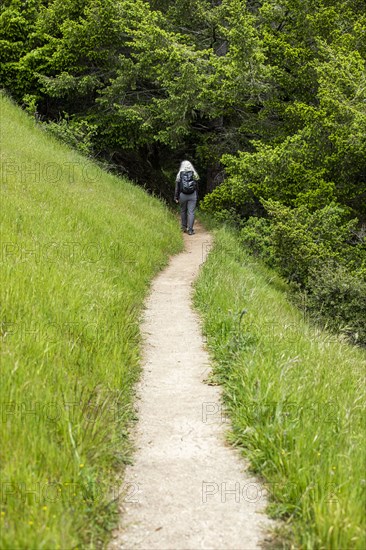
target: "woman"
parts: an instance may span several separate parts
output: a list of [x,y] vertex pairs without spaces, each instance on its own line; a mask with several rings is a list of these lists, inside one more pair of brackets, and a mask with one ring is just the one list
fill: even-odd
[[190,161],[184,160],[181,164],[176,177],[175,195],[174,196],[175,202],[180,204],[181,212],[181,224],[182,230],[190,235],[194,234],[193,224],[194,226],[194,215],[198,194],[198,182],[199,178],[198,174]]

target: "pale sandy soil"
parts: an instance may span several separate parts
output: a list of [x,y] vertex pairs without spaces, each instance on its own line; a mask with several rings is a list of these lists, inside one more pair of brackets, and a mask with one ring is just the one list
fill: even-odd
[[225,444],[225,432],[230,428],[220,403],[220,388],[203,383],[210,371],[210,359],[204,345],[199,318],[191,307],[192,284],[209,250],[211,238],[197,223],[195,236],[184,236],[186,247],[184,252],[172,258],[170,264],[154,281],[146,307],[142,329],[145,339],[143,375],[137,391],[137,408],[139,420],[135,436],[136,451],[133,465],[127,468],[124,487],[128,492],[121,503],[121,523],[110,545],[110,550],[123,549],[195,550],[202,549],[254,550],[261,547],[273,523],[263,513],[266,502],[264,489],[256,478],[246,472],[247,466],[237,451]]

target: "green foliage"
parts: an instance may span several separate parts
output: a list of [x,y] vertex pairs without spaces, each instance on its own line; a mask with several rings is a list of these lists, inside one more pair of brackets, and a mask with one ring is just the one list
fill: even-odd
[[[276,265],[282,274],[307,292],[308,309],[334,328],[346,327],[354,340],[365,342],[361,327],[365,314],[362,298],[365,245],[357,242],[356,230],[366,218],[366,86],[364,34],[365,16],[359,3],[341,2],[342,10],[333,2],[298,2],[294,0],[284,0],[280,2],[265,2],[253,15],[265,55],[266,76],[271,87],[261,95],[263,105],[256,128],[261,129],[261,138],[250,141],[252,147],[222,156],[227,177],[223,184],[205,197],[201,207],[219,218],[239,216],[248,220],[241,232],[242,242],[271,265]],[[261,208],[264,203],[272,221],[256,219],[265,214]],[[344,285],[348,292],[337,292],[337,287]],[[329,270],[338,274],[333,281]],[[326,302],[320,308],[321,296]]]
[[[176,154],[189,148],[205,166],[219,170],[225,165],[228,177],[218,195],[208,198],[204,205],[210,211],[234,209],[243,217],[261,214],[260,198],[279,200],[290,206],[305,205],[314,210],[333,201],[350,206],[361,220],[365,218],[365,70],[365,17],[361,0],[310,0],[304,3],[297,0],[265,0],[259,3],[240,0],[178,2],[152,1],[32,0],[25,2],[14,0],[3,3],[0,13],[0,36],[3,46],[1,82],[19,101],[34,104],[39,117],[56,122],[65,113],[81,125],[83,120],[97,127],[92,137],[94,151],[112,159],[117,149],[134,150],[138,156],[143,148],[156,148],[155,164],[169,166]],[[209,189],[216,186],[215,173]]]
[[4,0],[0,7],[0,84],[50,131],[85,154],[103,158],[165,198],[173,195],[173,177],[178,161],[188,154],[199,162],[202,176],[207,168],[209,193],[200,206],[218,220],[241,226],[241,220],[248,220],[240,233],[243,242],[307,293],[308,310],[321,312],[332,326],[339,326],[360,343],[365,337],[362,329],[365,249],[363,241],[357,237],[366,218],[366,75],[366,21],[364,0],[226,0],[211,2],[204,0],[151,0]]
[[20,61],[25,54],[32,48],[32,40],[31,36],[38,15],[37,11],[40,4],[40,0],[29,0],[25,3],[20,0],[12,0],[8,2],[3,2],[0,8],[0,82],[2,86],[12,91],[15,97],[21,99],[23,94],[28,90],[29,83],[34,81],[34,76],[22,67]]
[[51,122],[47,123],[42,123],[43,128],[59,139],[83,154],[89,156],[93,156],[93,137],[95,134],[97,126],[89,123],[85,120],[79,121],[68,120],[68,118],[64,118],[58,123]]
[[196,110],[202,108],[204,101],[203,96],[207,81],[206,75],[210,68],[209,52],[196,50],[194,46],[186,44],[185,37],[164,29],[164,21],[160,12],[152,12],[145,2],[124,2],[124,8],[135,15],[134,22],[127,31],[130,38],[128,43],[131,49],[131,59],[126,59],[118,71],[116,78],[111,80],[110,85],[104,90],[99,102],[103,109],[108,109],[114,118],[114,126],[120,130],[123,129],[124,140],[128,140],[131,147],[141,146],[142,144],[156,142],[173,147],[178,145],[190,133],[190,124],[196,117]]
[[253,253],[253,255],[257,256],[265,260],[268,265],[274,265],[273,250],[272,251],[273,245],[272,237],[273,225],[268,218],[260,217],[250,217],[245,223],[240,232],[240,242]]
[[306,298],[306,308],[313,318],[326,323],[328,327],[344,334],[355,343],[366,345],[366,273],[365,268],[351,272],[342,265],[326,264],[316,270],[311,270],[308,278]]
[[[342,2],[343,10],[331,2],[324,6],[322,2],[298,2],[294,0],[284,0],[280,2],[264,2],[255,19],[258,30],[258,45],[262,41],[262,50],[266,54],[265,67],[261,72],[262,86],[267,80],[268,86],[259,95],[262,108],[255,126],[252,118],[252,127],[261,132],[260,139],[251,140],[252,151],[249,146],[242,150],[222,157],[228,177],[222,187],[206,198],[203,207],[210,211],[233,207],[245,217],[256,213],[256,202],[261,198],[278,200],[289,206],[305,205],[311,209],[321,208],[333,201],[351,207],[358,219],[366,219],[366,116],[365,89],[366,83],[364,38],[365,18],[357,4]],[[232,78],[239,78],[240,70],[234,63]],[[243,85],[241,90],[248,90],[248,86]]]
[[[122,170],[166,197],[172,195],[173,168],[188,150],[208,172],[208,189],[213,190],[201,203],[201,208],[222,221],[240,226],[242,220],[267,216],[263,203],[272,211],[272,222],[251,220],[242,233],[243,242],[276,264],[287,278],[307,288],[310,273],[330,262],[354,273],[364,252],[351,241],[356,222],[349,223],[349,218],[357,218],[359,224],[366,220],[366,106],[365,39],[366,19],[362,0],[264,0],[258,3],[239,0],[177,2],[133,0],[59,0],[22,2],[16,0],[3,3],[0,13],[0,37],[3,47],[1,81],[49,130],[79,150],[120,164]],[[327,223],[334,232],[333,236],[320,237],[312,227],[322,232]]]
[[270,220],[250,218],[241,231],[241,242],[253,252],[261,257],[271,266],[276,266],[282,275],[295,284],[306,294],[306,310],[317,320],[336,330],[345,332],[354,342],[366,344],[365,322],[366,310],[365,294],[366,286],[366,240],[357,230],[357,219],[349,220],[346,210],[332,204],[311,213],[305,206],[292,209],[274,201],[266,201],[265,205],[270,216]]
[[207,344],[214,360],[213,382],[222,384],[224,393],[224,409],[232,421],[233,431],[230,435],[230,441],[241,448],[255,472],[260,474],[264,490],[269,496],[269,510],[274,517],[282,519],[280,536],[273,546],[277,548],[322,548],[362,550],[365,546],[365,520],[364,507],[366,486],[364,481],[366,397],[364,379],[366,362],[365,351],[349,345],[308,323],[307,319],[287,301],[284,284],[273,270],[269,270],[244,252],[241,244],[232,232],[222,229],[215,234],[215,245],[204,265],[195,288],[195,300],[203,318]]
[[300,284],[306,286],[310,270],[315,270],[319,268],[326,262],[337,264],[343,263],[349,266],[359,259],[360,246],[352,245],[352,241],[357,225],[357,220],[346,221],[346,212],[338,206],[331,204],[312,213],[305,207],[291,209],[273,201],[268,201],[264,203],[272,220],[271,241],[277,264],[282,274]]

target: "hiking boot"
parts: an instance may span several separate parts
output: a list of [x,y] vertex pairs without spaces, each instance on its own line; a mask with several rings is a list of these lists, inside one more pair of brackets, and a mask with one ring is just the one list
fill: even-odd
[[181,229],[184,233],[187,233],[187,227],[182,226]]
[[193,229],[189,229],[188,231],[188,235],[192,235],[196,233],[195,232]]

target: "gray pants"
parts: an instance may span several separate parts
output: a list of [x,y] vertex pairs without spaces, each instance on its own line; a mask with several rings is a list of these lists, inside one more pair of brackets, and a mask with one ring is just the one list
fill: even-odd
[[[194,193],[187,195],[180,192],[179,198],[179,202],[181,210],[181,223],[183,229],[188,227],[188,231],[189,230],[193,229],[194,221],[194,213],[197,201],[197,191],[194,191]],[[187,212],[188,214],[188,226],[187,223]]]

